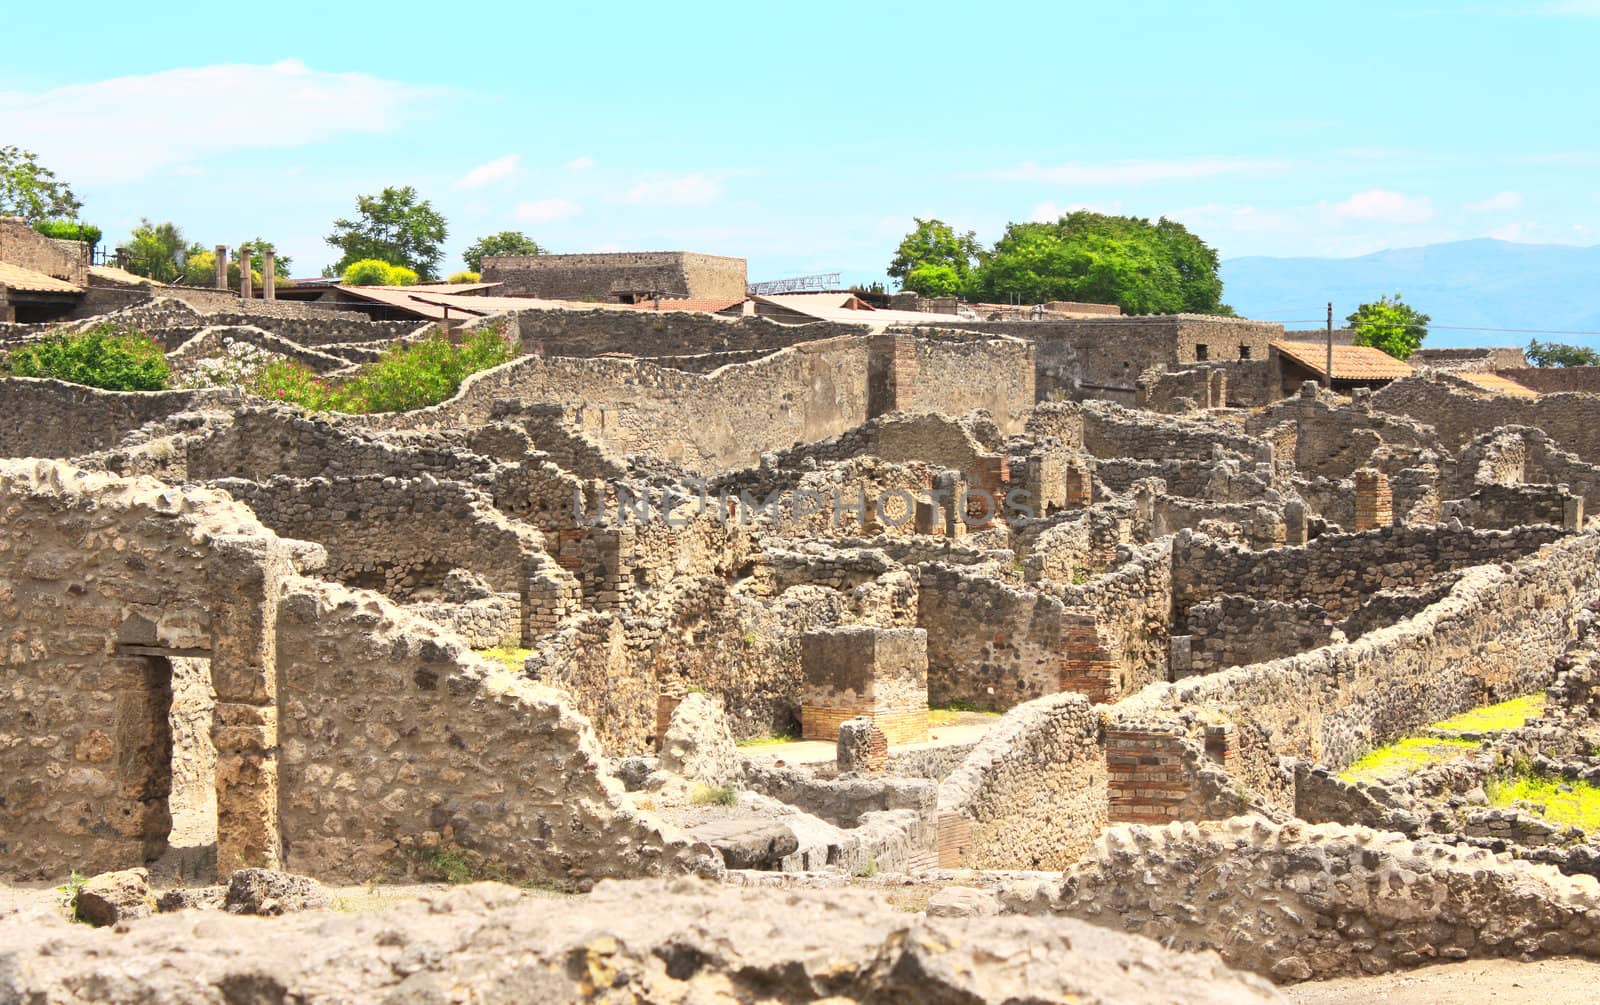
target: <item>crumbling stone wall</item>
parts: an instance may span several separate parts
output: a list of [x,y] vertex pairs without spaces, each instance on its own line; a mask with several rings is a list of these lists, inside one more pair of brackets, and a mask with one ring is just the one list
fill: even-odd
[[1266,456],[1265,446],[1259,438],[1243,433],[1237,426],[1215,422],[1158,417],[1103,402],[1091,402],[1082,407],[1083,448],[1097,458],[1139,459],[1164,462],[1174,459],[1205,461],[1216,459],[1220,448],[1223,457],[1232,455],[1252,462]]
[[424,475],[465,482],[489,473],[492,465],[488,459],[445,444],[408,442],[399,439],[387,440],[341,418],[314,414],[293,407],[252,405],[234,410],[230,420],[184,440],[187,477],[198,480],[237,478],[264,483],[278,476],[297,478],[382,476],[400,478],[418,478]]
[[600,747],[591,728],[563,695],[482,663],[441,630],[408,616],[378,595],[298,578],[287,583],[276,631],[282,723],[282,827],[287,867],[338,882],[401,877],[437,849],[460,848],[481,874],[551,881],[583,889],[602,877],[716,871],[715,853],[627,806],[620,782],[600,772]]
[[1373,408],[1410,417],[1434,426],[1445,448],[1456,453],[1478,436],[1506,425],[1532,426],[1543,430],[1559,447],[1589,464],[1600,464],[1600,439],[1593,434],[1600,425],[1600,395],[1579,393],[1556,393],[1530,399],[1487,394],[1457,377],[1433,373],[1394,382],[1372,395]]
[[1321,605],[1336,620],[1346,617],[1378,590],[1399,585],[1418,585],[1439,574],[1464,567],[1521,558],[1562,536],[1559,527],[1527,527],[1504,531],[1455,530],[1436,526],[1390,526],[1359,534],[1323,535],[1303,547],[1254,552],[1184,531],[1175,536],[1173,546],[1173,590],[1174,620],[1181,624],[1189,608],[1224,594],[1291,603],[1307,601]]
[[612,354],[624,354],[641,358],[680,357],[722,353],[767,352],[798,343],[844,336],[862,336],[869,330],[867,325],[825,322],[800,325],[784,325],[763,317],[728,318],[697,312],[673,311],[666,301],[662,312],[609,309],[531,309],[511,311],[502,316],[506,335],[517,340],[525,354],[582,358]]
[[1497,365],[1492,369],[1497,375],[1511,380],[1523,386],[1542,393],[1578,392],[1583,393],[1600,393],[1600,366],[1538,367],[1519,366],[1507,368]]
[[1326,643],[1331,636],[1332,626],[1325,609],[1316,604],[1304,601],[1290,603],[1272,600],[1257,600],[1225,593],[1215,599],[1190,607],[1184,616],[1190,656],[1186,666],[1173,665],[1174,679],[1263,662],[1307,651]]
[[0,216],[0,261],[56,278],[81,287],[87,284],[89,244],[77,241],[52,239],[39,233],[22,217]]
[[1433,421],[1425,413],[1414,416],[1422,422],[1376,410],[1365,403],[1353,404],[1308,382],[1300,394],[1276,403],[1246,421],[1246,430],[1253,435],[1268,435],[1268,430],[1290,424],[1294,429],[1292,460],[1298,473],[1307,478],[1324,477],[1336,480],[1349,477],[1355,470],[1367,465],[1374,451],[1383,445],[1426,448],[1436,445],[1432,429],[1422,423]]
[[1107,777],[1100,723],[1089,701],[1079,694],[1056,694],[1018,705],[990,729],[978,746],[939,787],[939,865],[948,868],[1059,869],[1073,861],[1096,840],[1107,820]]
[[952,416],[985,408],[1002,429],[1019,432],[1035,397],[1034,344],[1019,337],[982,337],[964,333],[918,329],[914,342],[916,377],[908,395],[905,375],[901,375],[895,405],[902,412],[930,411]]
[[378,590],[393,598],[408,598],[422,590],[437,590],[452,569],[465,569],[484,579],[493,590],[526,596],[529,581],[554,562],[544,552],[542,536],[531,527],[510,521],[497,510],[485,494],[457,482],[441,481],[427,475],[414,479],[375,476],[299,479],[281,477],[260,483],[228,478],[213,483],[250,507],[260,520],[279,535],[317,542],[327,551],[326,575],[348,585]]

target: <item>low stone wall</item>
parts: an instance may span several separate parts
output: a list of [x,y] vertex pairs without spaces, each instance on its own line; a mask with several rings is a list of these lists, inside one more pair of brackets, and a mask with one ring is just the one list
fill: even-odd
[[1068,869],[1059,882],[1017,882],[1002,888],[1001,898],[1007,912],[1071,917],[1138,933],[1183,951],[1215,950],[1232,965],[1286,982],[1375,973],[1452,959],[1565,955],[1600,956],[1600,909],[1595,906],[1593,880],[1560,876],[1553,868],[1496,860],[1492,853],[1410,841],[1400,835],[1334,825],[1274,824],[1250,817],[1223,823],[1109,830],[1088,860]]
[[133,392],[106,391],[61,381],[0,376],[0,456],[66,458],[104,450],[116,445],[126,434],[147,423],[167,418],[172,414],[204,408],[237,405],[243,398],[236,392],[228,390]]
[[1084,450],[1097,457],[1162,461],[1177,459],[1207,461],[1215,459],[1219,450],[1254,461],[1262,455],[1264,444],[1259,438],[1244,433],[1238,427],[1219,423],[1158,417],[1103,402],[1092,402],[1082,408]]
[[1175,679],[1273,660],[1307,651],[1327,643],[1333,630],[1325,608],[1306,602],[1259,601],[1224,593],[1216,599],[1190,607],[1185,616],[1190,654],[1186,666],[1173,665]]
[[506,335],[518,339],[523,352],[534,355],[583,358],[620,353],[641,358],[686,356],[751,351],[770,351],[803,342],[866,334],[867,325],[823,322],[803,325],[783,325],[762,317],[727,318],[703,313],[670,310],[670,301],[663,302],[669,308],[662,311],[619,310],[614,308],[534,309],[512,311],[505,315]]
[[1089,701],[1080,695],[1057,694],[1019,705],[994,725],[962,764],[939,785],[939,863],[941,867],[987,869],[999,868],[1060,869],[1092,845],[1107,821],[1106,770],[1100,723]]

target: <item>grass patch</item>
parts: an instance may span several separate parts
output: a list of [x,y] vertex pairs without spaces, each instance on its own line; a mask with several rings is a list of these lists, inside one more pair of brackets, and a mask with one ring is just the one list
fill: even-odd
[[799,741],[800,737],[792,732],[772,735],[752,737],[736,741],[736,747],[759,747],[785,744]]
[[712,805],[733,806],[737,801],[737,792],[732,786],[709,786],[701,784],[696,786],[691,797],[693,803],[703,805]]
[[1570,781],[1527,773],[1518,773],[1507,779],[1492,779],[1484,785],[1491,807],[1508,807],[1517,802],[1526,802],[1540,807],[1540,816],[1553,823],[1579,827],[1589,832],[1600,831],[1600,787],[1581,781]]
[[946,726],[960,723],[964,719],[974,716],[998,718],[1002,713],[987,709],[983,709],[970,702],[959,701],[929,707],[928,721],[930,726]]
[[75,900],[78,892],[85,883],[88,877],[74,869],[70,873],[67,882],[55,889],[58,896],[58,905],[68,921],[77,922],[81,920],[77,915]]
[[1339,777],[1346,782],[1388,780],[1404,776],[1427,766],[1445,762],[1478,749],[1478,742],[1459,739],[1438,739],[1419,737],[1409,737],[1370,752],[1341,773]]
[[519,672],[523,669],[525,661],[533,653],[533,649],[505,646],[490,649],[478,650],[476,654],[483,658],[497,663],[514,672]]
[[1521,728],[1527,720],[1541,716],[1545,708],[1546,696],[1542,691],[1516,699],[1478,708],[1435,724],[1433,728],[1446,732],[1480,733]]

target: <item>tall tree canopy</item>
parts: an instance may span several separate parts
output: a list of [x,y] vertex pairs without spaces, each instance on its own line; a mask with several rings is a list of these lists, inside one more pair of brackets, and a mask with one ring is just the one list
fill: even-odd
[[1164,218],[1154,223],[1142,218],[1078,211],[1061,217],[1055,223],[1012,223],[973,274],[969,292],[976,300],[1036,302],[1064,300],[1118,304],[1127,314],[1176,313],[1232,314],[1233,310],[1221,302],[1222,287],[1217,252],[1181,224]]
[[1398,359],[1404,360],[1410,357],[1425,339],[1430,317],[1405,304],[1397,291],[1392,298],[1385,293],[1379,301],[1363,304],[1346,318],[1353,330],[1353,344],[1375,347]]
[[378,196],[359,196],[357,200],[357,219],[336,219],[333,232],[325,240],[342,251],[342,256],[330,271],[341,273],[354,262],[366,259],[376,259],[398,266],[409,267],[425,280],[438,279],[438,266],[443,256],[442,247],[447,232],[446,221],[426,200],[420,200],[414,187],[385,187]]
[[181,274],[181,268],[178,259],[185,250],[185,240],[181,228],[169,221],[157,224],[142,218],[140,225],[134,230],[126,247],[128,255],[128,271],[161,282],[172,282]]
[[469,246],[463,254],[463,259],[471,272],[481,273],[482,259],[489,256],[520,255],[536,255],[547,253],[536,241],[519,231],[502,231],[495,234],[480,237]]
[[0,215],[22,217],[32,224],[46,219],[75,217],[81,206],[68,184],[57,179],[53,172],[39,164],[36,154],[12,145],[0,146]]
[[1537,367],[1600,366],[1600,354],[1591,348],[1564,343],[1550,342],[1542,342],[1533,338],[1525,351],[1526,358]]
[[887,270],[888,275],[898,281],[902,289],[913,291],[925,296],[941,296],[958,295],[963,292],[982,250],[973,230],[959,235],[943,220],[915,218],[916,227],[901,242]]

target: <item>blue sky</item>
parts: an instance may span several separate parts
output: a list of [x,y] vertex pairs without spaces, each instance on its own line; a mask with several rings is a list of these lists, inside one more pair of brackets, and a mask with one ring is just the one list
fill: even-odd
[[9,4],[0,19],[0,141],[35,150],[79,191],[86,218],[120,238],[143,216],[176,221],[205,246],[267,237],[307,276],[337,256],[320,239],[361,193],[411,183],[450,219],[447,269],[460,268],[459,250],[481,233],[520,228],[555,251],[682,248],[748,257],[752,280],[831,270],[859,280],[878,278],[913,216],[938,216],[991,242],[1010,220],[1039,219],[1073,206],[1180,219],[1227,255],[1342,255],[1481,235],[1548,243],[1600,244],[1600,0],[1486,3],[1122,3],[1114,4],[560,4],[475,5]]

